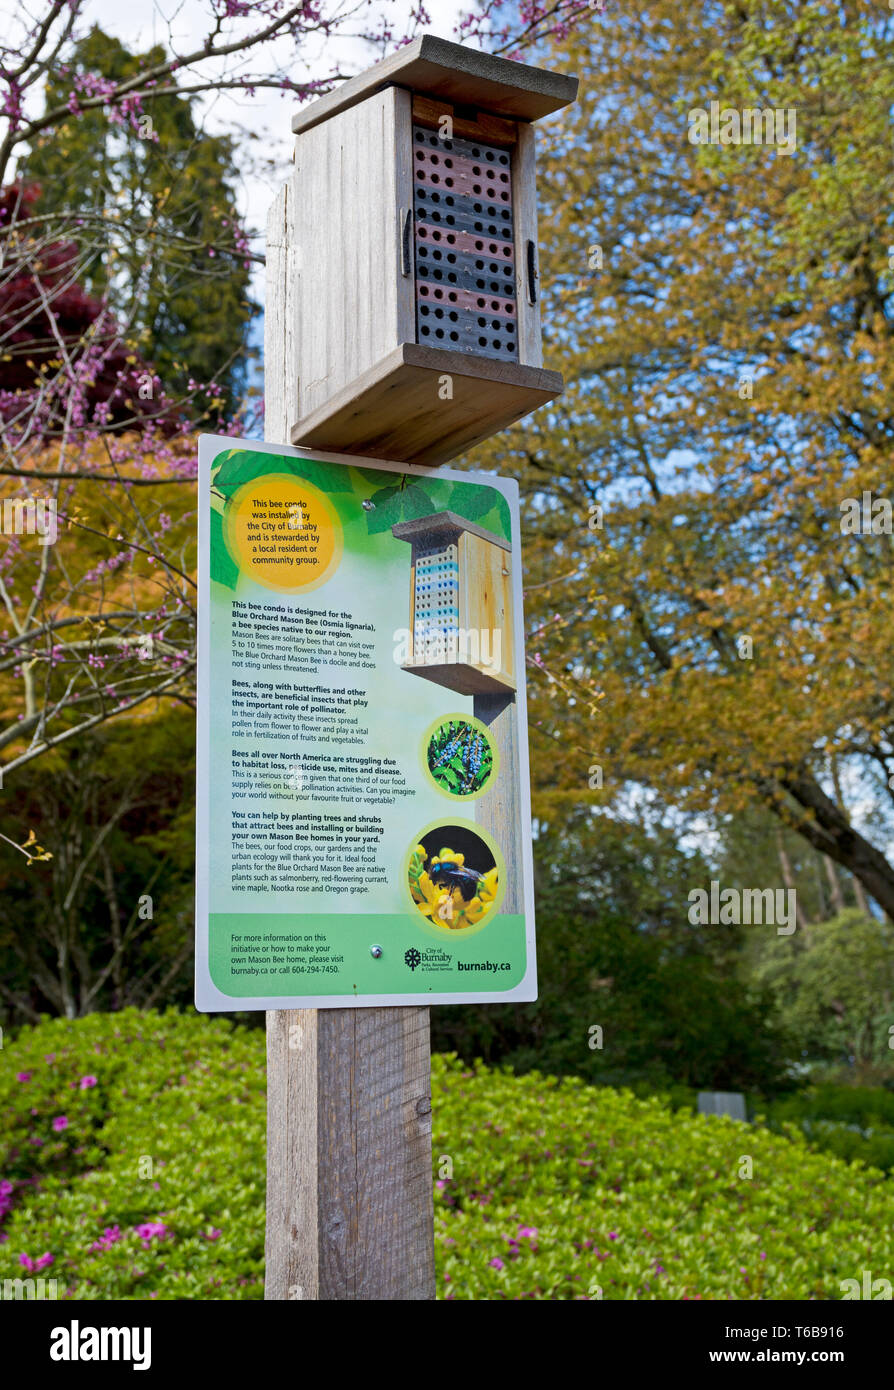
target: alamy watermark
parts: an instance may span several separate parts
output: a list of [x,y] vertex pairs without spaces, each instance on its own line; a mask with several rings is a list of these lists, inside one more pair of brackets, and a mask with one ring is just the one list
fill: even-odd
[[842,500],[839,504],[840,516],[840,530],[842,534],[885,535],[891,536],[894,531],[894,511],[890,500],[884,497],[873,497],[872,491],[863,491],[860,499],[849,497]]
[[838,1285],[843,1297],[842,1301],[857,1300],[892,1301],[892,1284],[888,1279],[882,1278],[873,1279],[871,1271],[861,1271],[862,1284],[855,1278],[845,1279]]
[[56,502],[54,498],[19,498],[4,498],[0,504],[0,529],[4,535],[37,535],[40,539],[39,543],[44,546],[54,544],[58,536]]
[[57,1279],[33,1278],[23,1278],[3,1279],[0,1283],[0,1297],[5,1301],[25,1301],[58,1300],[58,1283]]
[[408,629],[398,629],[394,635],[394,662],[399,665],[438,665],[460,663],[498,672],[502,669],[502,629],[479,629],[449,628],[417,621],[413,633]]
[[791,935],[796,929],[797,889],[721,889],[719,881],[711,881],[710,893],[704,889],[692,889],[688,895],[689,907],[688,918],[690,925],[776,925],[777,935]]
[[793,155],[797,148],[797,108],[743,108],[721,107],[720,102],[712,99],[708,108],[692,108],[688,113],[688,139],[691,144],[736,145],[774,145],[782,154]]

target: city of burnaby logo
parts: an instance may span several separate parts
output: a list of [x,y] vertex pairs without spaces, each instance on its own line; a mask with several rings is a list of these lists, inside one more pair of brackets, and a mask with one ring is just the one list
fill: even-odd
[[414,947],[406,950],[404,958],[406,965],[413,971],[418,967],[421,962],[421,956],[419,951]]

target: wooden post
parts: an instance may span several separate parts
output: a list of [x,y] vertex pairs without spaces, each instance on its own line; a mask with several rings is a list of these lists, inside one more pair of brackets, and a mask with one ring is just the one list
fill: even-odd
[[[268,1111],[266,1299],[421,1300],[434,1299],[433,1196],[432,1186],[429,1009],[420,1007],[272,1011],[267,1014]],[[288,184],[274,203],[268,224],[265,338],[265,437],[274,444],[288,443],[290,425],[297,416],[298,383],[315,364],[300,361],[294,295],[299,266],[295,200]]]
[[476,694],[473,699],[473,715],[488,727],[491,740],[500,758],[500,775],[493,790],[487,791],[478,799],[476,806],[476,823],[493,836],[502,849],[505,861],[507,884],[501,910],[506,913],[522,913],[532,907],[523,903],[523,869],[521,831],[518,814],[512,802],[512,791],[519,783],[517,720],[514,694]]

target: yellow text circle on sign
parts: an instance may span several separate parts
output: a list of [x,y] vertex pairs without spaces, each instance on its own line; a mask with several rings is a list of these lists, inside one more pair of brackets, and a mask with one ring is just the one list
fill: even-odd
[[267,474],[242,486],[234,493],[225,510],[224,521],[227,547],[241,572],[267,588],[281,592],[296,592],[314,589],[326,581],[337,568],[343,552],[343,532],[341,523],[330,502],[318,488],[291,474]]

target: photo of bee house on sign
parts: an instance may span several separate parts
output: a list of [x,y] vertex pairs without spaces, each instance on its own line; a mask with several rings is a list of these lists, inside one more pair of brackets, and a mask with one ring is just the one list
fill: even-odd
[[448,511],[394,525],[391,534],[411,545],[410,610],[410,657],[401,668],[464,695],[514,693],[511,548],[509,541]]

